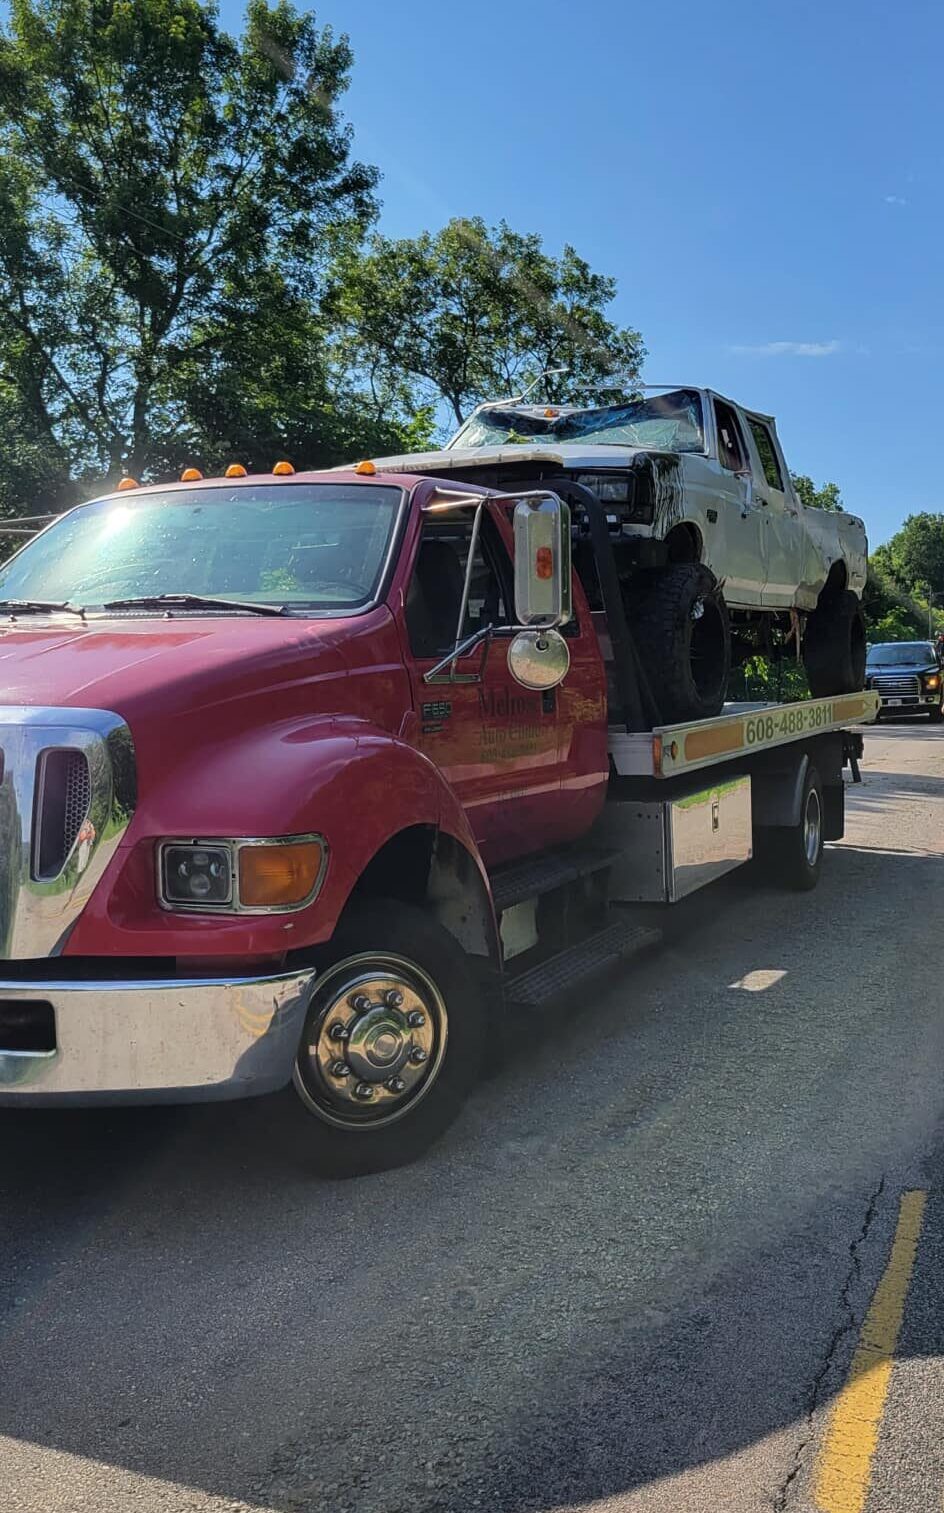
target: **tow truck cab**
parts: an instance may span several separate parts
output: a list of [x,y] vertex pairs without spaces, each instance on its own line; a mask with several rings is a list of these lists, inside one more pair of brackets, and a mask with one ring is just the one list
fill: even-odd
[[[597,624],[571,566],[568,506],[544,490],[520,497],[364,467],[346,472],[227,478],[121,491],[68,512],[0,568],[4,685],[0,721],[0,1102],[16,1105],[232,1098],[289,1087],[309,1126],[313,1159],[328,1171],[362,1171],[412,1158],[450,1122],[494,1046],[496,1014],[535,1002],[657,937],[614,901],[671,900],[750,857],[760,821],[779,840],[782,864],[803,887],[817,878],[823,839],[842,833],[842,763],[858,749],[841,724],[874,713],[875,697],[815,702],[782,723],[732,712],[706,730],[648,729],[623,623]],[[604,647],[624,703],[611,729]]]

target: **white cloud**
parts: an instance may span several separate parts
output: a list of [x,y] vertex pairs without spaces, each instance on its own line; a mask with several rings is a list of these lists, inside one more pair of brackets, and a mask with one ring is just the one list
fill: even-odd
[[906,198],[895,194],[890,194],[883,197],[886,204],[898,206],[905,206],[908,202]]
[[776,341],[755,345],[735,345],[729,349],[734,355],[768,357],[786,356],[814,358],[826,357],[834,354],[840,350],[842,344],[837,340],[816,342]]

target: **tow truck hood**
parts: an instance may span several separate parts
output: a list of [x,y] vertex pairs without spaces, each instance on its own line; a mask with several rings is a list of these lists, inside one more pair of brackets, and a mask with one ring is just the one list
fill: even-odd
[[109,709],[133,723],[135,716],[168,717],[248,698],[278,684],[305,683],[343,675],[347,666],[341,649],[356,621],[283,619],[252,617],[154,617],[80,620],[61,615],[0,623],[0,699],[6,705],[61,706]]

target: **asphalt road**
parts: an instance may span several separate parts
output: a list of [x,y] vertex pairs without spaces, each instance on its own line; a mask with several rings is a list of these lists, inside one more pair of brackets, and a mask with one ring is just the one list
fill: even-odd
[[944,1495],[944,1001],[944,730],[905,725],[868,735],[864,784],[851,798],[847,842],[831,849],[816,893],[787,896],[731,881],[680,907],[674,942],[525,1038],[513,1062],[485,1083],[450,1136],[423,1164],[353,1184],[319,1183],[286,1160],[277,1106],[271,1102],[192,1110],[0,1115],[0,1506],[46,1513],[259,1509],[373,1513],[538,1513],[590,1507],[653,1513],[824,1509],[826,1513],[940,1512]]

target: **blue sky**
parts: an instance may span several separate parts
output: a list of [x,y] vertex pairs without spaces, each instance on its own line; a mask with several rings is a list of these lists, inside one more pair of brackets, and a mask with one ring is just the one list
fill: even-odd
[[[932,3],[770,3],[766,0],[639,5],[635,0],[526,0],[458,6],[438,0],[323,0],[317,18],[349,33],[356,58],[352,83],[343,108],[355,129],[357,154],[382,168],[383,229],[397,236],[437,227],[451,216],[475,214],[541,234],[551,252],[570,240],[595,268],[619,279],[614,317],[641,330],[649,351],[645,380],[707,384],[775,415],[792,468],[841,485],[846,506],[865,516],[874,545],[888,537],[910,511],[944,509],[944,491],[934,461],[941,438],[944,210],[941,196],[944,11]],[[235,29],[243,12],[239,0],[222,0],[223,21]]]

